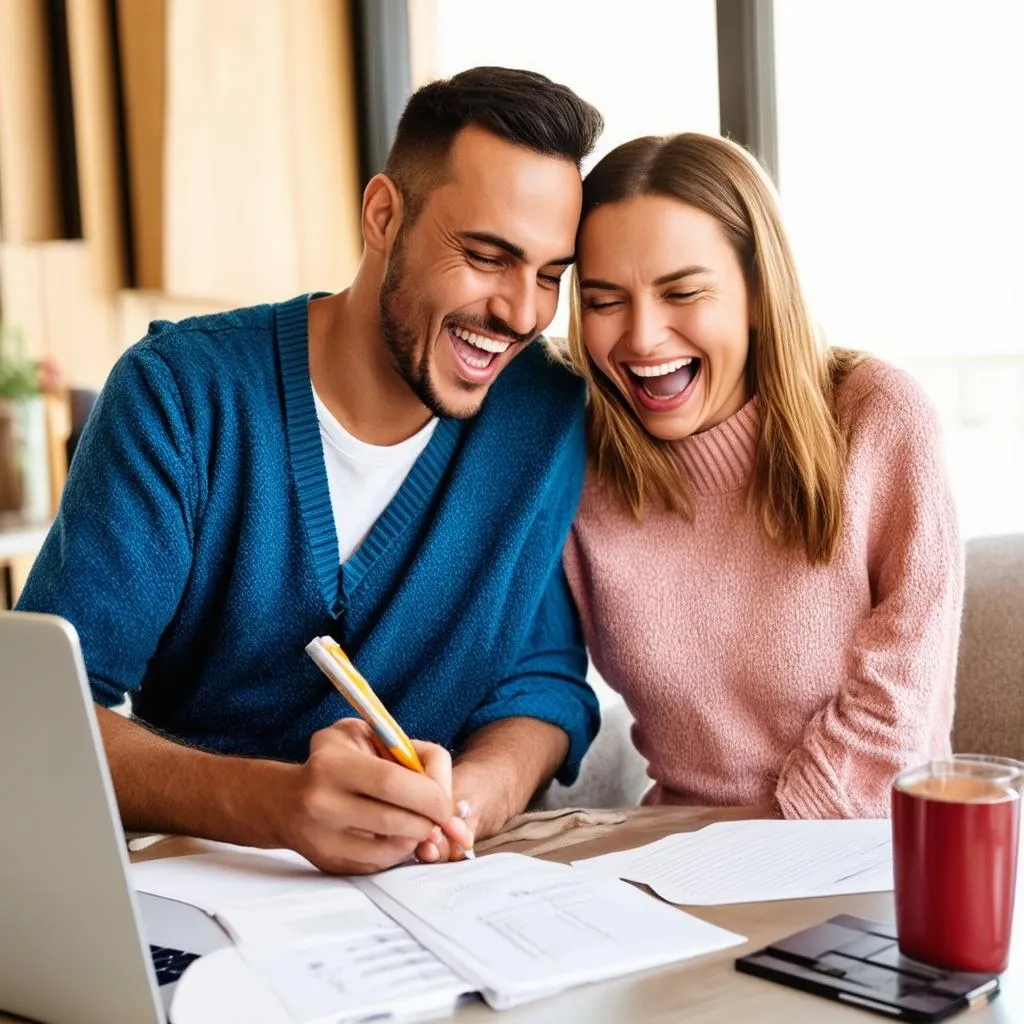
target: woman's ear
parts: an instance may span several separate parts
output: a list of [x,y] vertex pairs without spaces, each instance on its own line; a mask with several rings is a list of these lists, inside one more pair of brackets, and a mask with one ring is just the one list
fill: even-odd
[[386,258],[390,255],[391,249],[401,227],[404,206],[401,193],[395,183],[386,175],[380,173],[371,178],[364,191],[361,222],[364,243],[367,248]]

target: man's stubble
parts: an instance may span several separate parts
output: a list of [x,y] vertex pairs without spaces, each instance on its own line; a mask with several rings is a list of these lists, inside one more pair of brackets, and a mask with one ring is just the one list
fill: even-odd
[[[430,371],[431,348],[428,341],[417,359],[416,353],[417,339],[415,330],[411,325],[427,318],[426,314],[421,316],[419,300],[414,290],[405,279],[405,229],[404,225],[398,233],[381,287],[379,305],[382,338],[395,371],[432,415],[441,418],[469,418],[479,410],[454,410],[446,406],[434,387]],[[478,386],[458,379],[458,384],[468,392],[476,390]]]

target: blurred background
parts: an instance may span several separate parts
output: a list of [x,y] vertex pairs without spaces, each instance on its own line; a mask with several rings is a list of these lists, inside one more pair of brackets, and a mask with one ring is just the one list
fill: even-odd
[[[53,514],[77,431],[116,357],[144,334],[149,321],[346,287],[359,258],[358,215],[362,186],[381,164],[400,110],[413,87],[479,63],[528,67],[569,85],[604,112],[607,127],[593,160],[630,137],[690,130],[728,134],[755,152],[776,180],[814,313],[832,342],[877,353],[915,373],[940,411],[964,536],[1024,531],[1024,249],[1024,4],[1017,0],[522,0],[506,3],[467,0],[0,0],[0,604],[13,600]],[[564,304],[550,333],[565,333]]]

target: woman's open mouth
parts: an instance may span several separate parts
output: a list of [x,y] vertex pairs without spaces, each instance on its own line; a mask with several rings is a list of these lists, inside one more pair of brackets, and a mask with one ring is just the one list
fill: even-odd
[[657,364],[623,364],[631,387],[638,401],[646,408],[655,412],[672,412],[686,402],[693,393],[700,374],[702,362],[700,358],[687,356],[665,361]]

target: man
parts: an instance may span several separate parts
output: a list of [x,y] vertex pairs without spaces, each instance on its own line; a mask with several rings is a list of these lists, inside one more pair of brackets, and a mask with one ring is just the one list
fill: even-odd
[[[572,259],[581,195],[579,166],[602,128],[599,114],[569,90],[530,72],[481,67],[420,89],[403,113],[386,167],[365,189],[362,211],[364,255],[347,291],[185,321],[159,324],[117,364],[81,438],[56,521],[24,590],[19,608],[63,614],[78,628],[123,821],[128,828],[180,832],[259,846],[288,846],[330,872],[380,870],[411,855],[437,862],[498,829],[554,774],[571,780],[597,726],[597,705],[584,680],[585,656],[560,566],[560,551],[580,493],[584,464],[581,385],[530,345],[554,315],[561,276]],[[368,731],[302,651],[307,641],[333,634],[417,744],[428,774],[420,775],[377,756]],[[133,720],[112,712],[127,693],[132,697]],[[466,822],[452,814],[459,799],[471,806]]]

